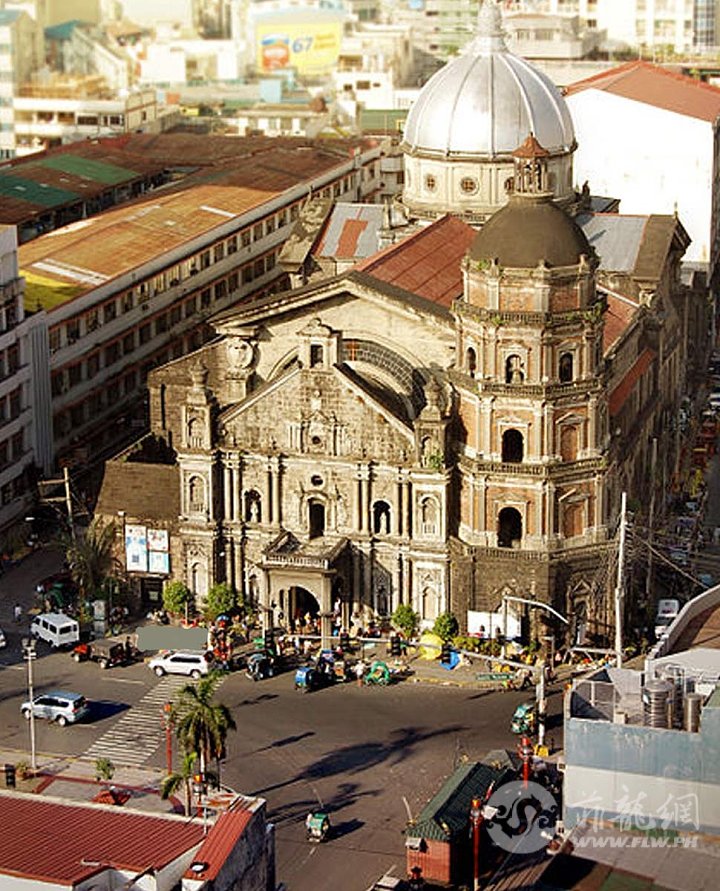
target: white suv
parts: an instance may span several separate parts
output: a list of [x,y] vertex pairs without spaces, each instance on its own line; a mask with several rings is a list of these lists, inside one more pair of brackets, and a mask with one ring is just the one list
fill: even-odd
[[185,675],[195,679],[208,674],[211,669],[211,662],[205,653],[196,653],[184,651],[164,651],[149,661],[149,666],[159,678],[167,674],[176,674]]

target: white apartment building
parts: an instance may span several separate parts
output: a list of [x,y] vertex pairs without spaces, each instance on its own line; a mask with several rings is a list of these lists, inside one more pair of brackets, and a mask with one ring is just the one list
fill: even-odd
[[10,148],[14,156],[20,157],[55,146],[86,139],[138,131],[155,132],[160,129],[159,112],[155,91],[148,89],[132,93],[121,99],[87,98],[74,99],[39,95],[28,96],[16,95],[13,100],[14,142]]
[[18,85],[30,79],[32,73],[39,69],[44,59],[43,32],[32,18],[23,11],[0,9],[0,159],[15,157],[15,144],[13,98],[16,93]]
[[516,11],[570,15],[578,15],[587,21],[589,26],[606,31],[609,44],[614,45],[657,47],[670,46],[675,52],[682,53],[696,46],[709,45],[707,33],[709,17],[715,23],[715,0],[510,0],[502,5],[506,9]]
[[565,97],[572,116],[578,147],[574,155],[575,183],[588,182],[593,193],[621,198],[621,211],[625,214],[670,214],[676,211],[692,240],[683,260],[706,265],[713,288],[717,289],[720,278],[718,259],[720,252],[720,191],[717,178],[720,150],[718,143],[718,120],[720,116],[720,89],[643,61],[636,61],[611,69],[606,73],[573,84],[566,89]]
[[47,474],[51,468],[52,451],[46,315],[41,311],[26,318],[23,303],[25,283],[18,271],[17,238],[15,226],[0,226],[0,529],[4,528],[26,512],[33,500],[32,484],[35,467]]

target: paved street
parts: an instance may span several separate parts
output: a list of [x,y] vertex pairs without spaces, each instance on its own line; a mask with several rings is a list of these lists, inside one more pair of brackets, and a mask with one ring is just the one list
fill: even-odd
[[[404,873],[404,827],[463,758],[480,758],[491,748],[516,746],[517,740],[509,731],[509,719],[515,707],[528,693],[490,693],[481,689],[405,682],[385,688],[357,687],[354,683],[307,694],[295,692],[292,672],[254,684],[241,671],[227,677],[219,696],[230,708],[239,728],[229,739],[227,760],[222,767],[222,780],[239,791],[267,798],[270,817],[276,825],[278,878],[294,891],[333,887],[362,891],[385,870]],[[38,752],[93,759],[103,754],[120,766],[164,768],[165,756],[162,706],[183,679],[159,680],[142,664],[102,671],[95,663],[75,663],[67,652],[51,652],[41,642],[34,667],[36,691],[62,688],[83,692],[95,705],[89,722],[64,728],[36,721]],[[11,642],[0,658],[0,749],[18,751],[18,758],[28,757],[28,728],[18,709],[26,694],[26,667],[20,657],[19,630],[3,618]],[[32,596],[33,578],[49,574],[47,553],[34,563],[14,569],[0,579],[1,615],[8,614],[7,599],[20,590]],[[304,839],[304,816],[320,801],[328,810],[337,833],[325,846],[309,846]],[[560,693],[551,696],[551,713],[559,711]],[[560,743],[560,730],[551,725],[547,734]]]

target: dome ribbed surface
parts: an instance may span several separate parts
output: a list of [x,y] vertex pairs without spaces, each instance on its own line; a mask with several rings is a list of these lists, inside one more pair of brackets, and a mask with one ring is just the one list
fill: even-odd
[[460,57],[447,64],[426,83],[409,113],[405,127],[403,146],[405,150],[444,156],[487,156],[508,155],[521,144],[531,131],[550,153],[570,151],[575,143],[573,125],[565,100],[549,78],[528,62],[509,51],[504,41],[499,8],[486,2],[481,8],[478,23],[478,34]]

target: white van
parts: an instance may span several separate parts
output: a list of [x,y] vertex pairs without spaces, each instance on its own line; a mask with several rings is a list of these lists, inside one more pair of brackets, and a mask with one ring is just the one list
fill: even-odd
[[54,647],[60,647],[77,643],[80,639],[78,622],[63,613],[44,613],[34,617],[30,626],[30,636],[44,640]]
[[659,599],[657,603],[657,611],[655,621],[655,637],[659,640],[677,616],[680,610],[680,603],[678,599],[666,598],[668,599]]

